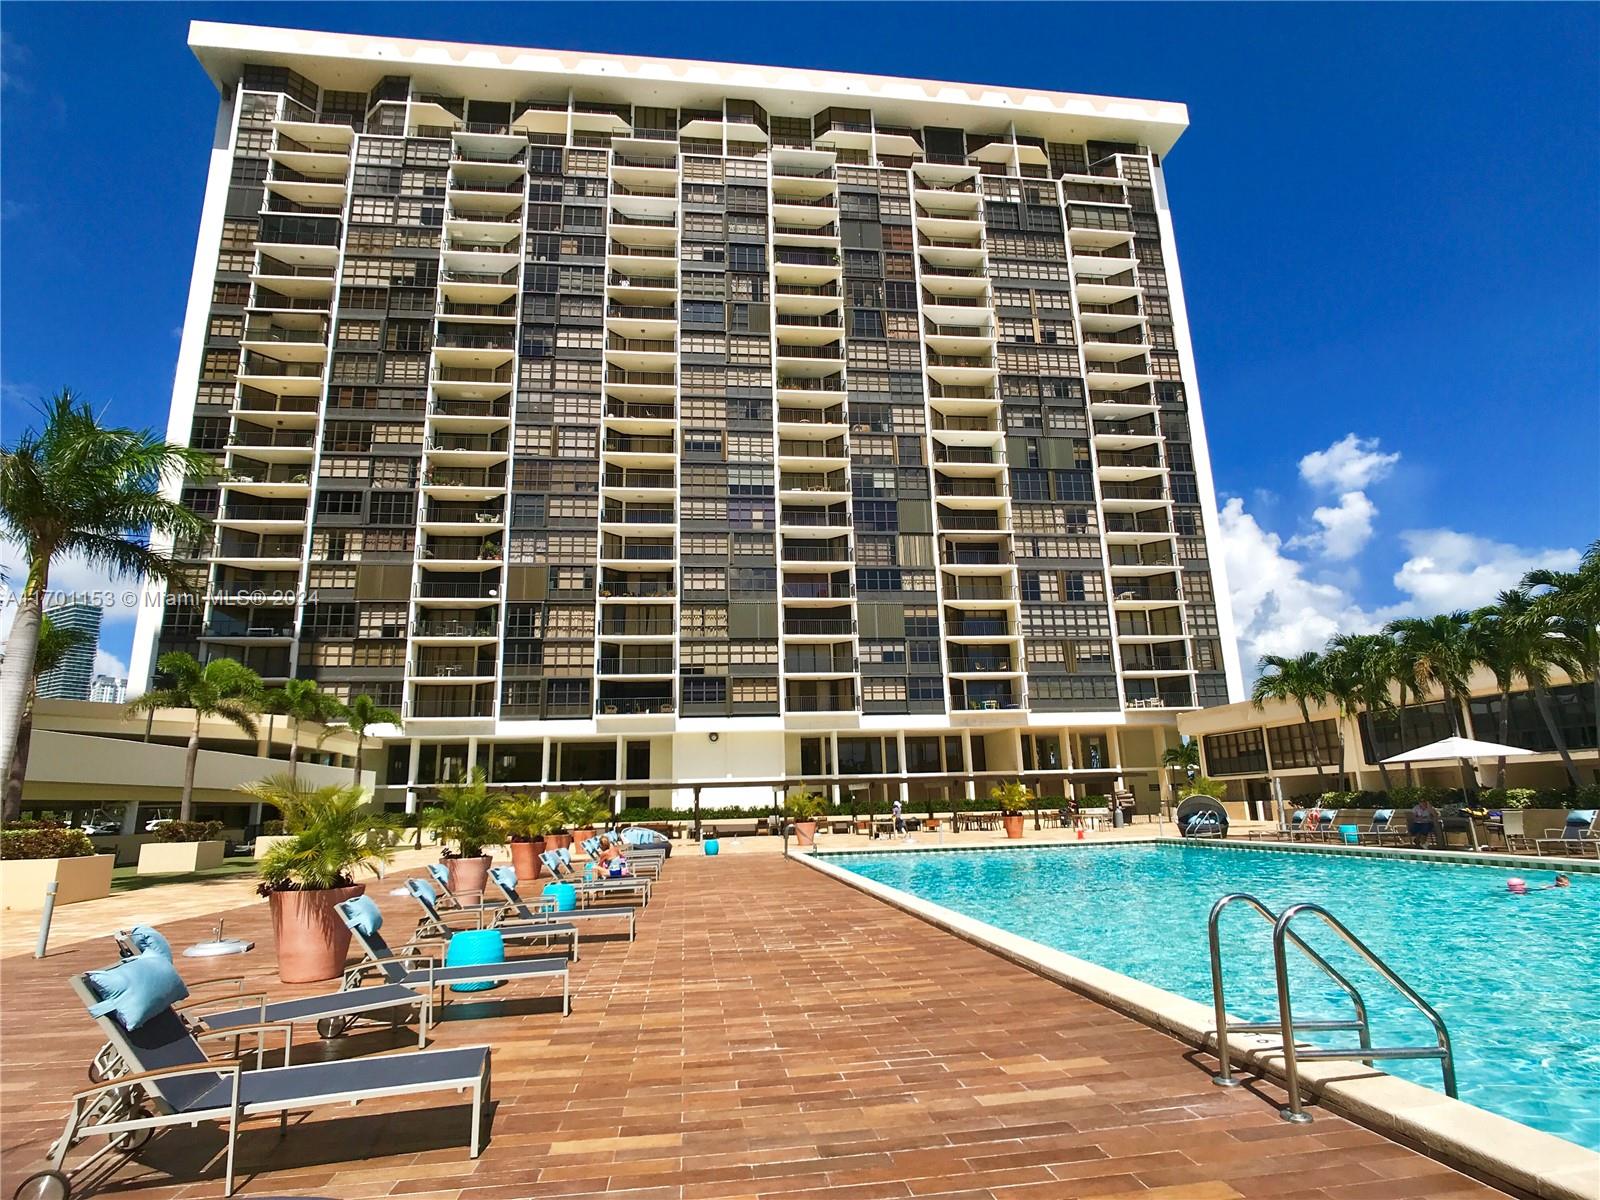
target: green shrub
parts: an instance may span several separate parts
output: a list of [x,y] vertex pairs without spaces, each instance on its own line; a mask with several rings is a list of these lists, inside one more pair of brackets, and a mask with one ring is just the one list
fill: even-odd
[[1481,791],[1482,802],[1490,808],[1504,810],[1522,810],[1531,807],[1539,794],[1534,788],[1491,788]]
[[1419,785],[1409,786],[1403,785],[1392,788],[1389,794],[1390,807],[1403,808],[1413,808],[1420,802],[1426,802],[1436,807],[1440,807],[1460,796],[1459,791],[1432,785]]
[[993,784],[989,791],[990,806],[997,807],[1006,815],[1014,815],[1024,812],[1035,800],[1034,794],[1019,780]]
[[280,836],[284,834],[285,830],[285,823],[281,820],[270,820],[262,823],[261,829],[261,833],[266,836]]
[[87,834],[58,822],[40,821],[17,821],[9,824],[0,833],[0,859],[11,860],[66,858],[95,855],[95,849]]
[[171,820],[157,827],[154,833],[155,841],[163,843],[194,843],[219,839],[223,828],[222,821],[187,821]]

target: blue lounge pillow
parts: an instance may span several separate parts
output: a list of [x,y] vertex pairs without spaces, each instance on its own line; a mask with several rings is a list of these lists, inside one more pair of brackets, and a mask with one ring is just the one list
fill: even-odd
[[430,863],[427,868],[430,875],[440,884],[448,888],[449,882],[449,873],[447,867],[440,863]]
[[433,886],[424,880],[414,878],[406,880],[406,887],[415,896],[431,907],[436,903],[437,893]]
[[382,914],[371,898],[363,895],[346,902],[343,906],[348,916],[351,927],[363,935],[370,936],[377,933],[383,922]]
[[148,1021],[189,996],[189,992],[170,960],[153,947],[106,970],[89,972],[86,976],[90,989],[101,999],[89,1008],[90,1015],[97,1017],[113,1014],[125,1030],[136,1030]]
[[133,926],[128,932],[128,940],[139,953],[153,950],[170,962],[173,956],[169,941],[155,929],[147,925],[142,924]]
[[496,883],[509,894],[516,889],[518,882],[518,877],[514,867],[504,866],[490,867],[490,874]]

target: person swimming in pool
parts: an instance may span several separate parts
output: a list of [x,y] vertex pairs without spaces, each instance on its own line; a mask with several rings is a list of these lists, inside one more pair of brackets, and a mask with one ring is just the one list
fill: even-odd
[[1534,892],[1567,888],[1571,886],[1570,878],[1566,873],[1558,872],[1552,882],[1538,887],[1530,888],[1524,880],[1519,877],[1515,877],[1508,881],[1507,888],[1513,895],[1524,895]]

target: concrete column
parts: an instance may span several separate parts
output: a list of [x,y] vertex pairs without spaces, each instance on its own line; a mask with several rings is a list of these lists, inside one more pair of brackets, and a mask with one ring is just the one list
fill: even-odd
[[969,774],[974,770],[972,754],[972,731],[963,729],[960,735],[962,743],[964,768],[970,777],[964,780],[965,797],[967,801],[976,801],[976,784]]
[[909,812],[910,804],[908,773],[908,765],[906,759],[906,743],[904,730],[897,730],[896,735],[896,742],[898,750],[898,763],[901,780],[899,784],[899,794],[903,811]]
[[551,772],[553,746],[551,737],[547,735],[543,738],[542,745],[540,783],[549,783]]
[[262,820],[264,805],[260,802],[253,802],[248,807],[247,824],[254,826],[259,826]]
[[133,835],[139,832],[139,826],[138,816],[139,806],[137,802],[130,802],[125,805],[121,829],[122,835]]
[[477,750],[478,738],[474,735],[469,735],[466,744],[466,762],[463,782],[469,781],[473,770],[477,762]]
[[[831,729],[828,733],[828,741],[830,761],[824,764],[825,768],[824,774],[839,774],[838,732]],[[831,785],[828,789],[830,802],[834,804],[839,803],[842,794],[840,785]]]

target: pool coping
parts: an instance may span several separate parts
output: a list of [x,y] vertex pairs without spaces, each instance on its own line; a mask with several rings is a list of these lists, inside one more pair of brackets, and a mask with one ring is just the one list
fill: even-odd
[[[1305,1097],[1358,1123],[1413,1146],[1451,1167],[1542,1200],[1596,1200],[1600,1195],[1600,1153],[1357,1062],[1301,1062],[1299,1072]],[[852,848],[829,852],[824,856],[792,848],[789,858],[1198,1049],[1215,1050],[1215,1019],[1211,1007],[1079,958],[857,874],[826,860],[880,853],[877,849]],[[1235,1062],[1282,1082],[1281,1039],[1261,1034],[1232,1034],[1228,1043]],[[1088,850],[1105,845],[1193,844],[1176,838],[1145,838],[1026,846],[938,847],[897,850],[890,853],[958,853],[1026,849]],[[1227,849],[1268,849],[1243,845]],[[1489,857],[1474,855],[1471,864]]]

